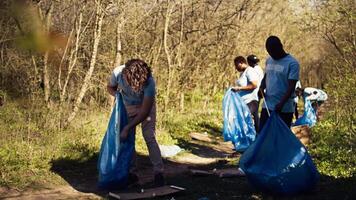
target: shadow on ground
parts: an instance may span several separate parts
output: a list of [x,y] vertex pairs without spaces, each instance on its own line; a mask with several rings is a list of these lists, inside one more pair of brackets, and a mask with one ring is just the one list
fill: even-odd
[[[193,154],[197,155],[204,158],[225,158],[231,156],[231,153],[228,152],[223,149],[215,149],[209,146],[208,146],[202,142],[193,142],[189,141],[179,138],[177,138],[177,145],[182,148],[189,151]],[[225,147],[228,148],[229,148],[229,150],[233,149],[229,147]]]
[[[98,153],[86,159],[79,159],[75,160],[68,158],[61,158],[56,160],[52,160],[51,165],[51,171],[59,175],[72,187],[76,190],[83,193],[92,193],[102,197],[107,197],[109,190],[102,190],[97,187],[97,182],[98,176],[97,165]],[[191,179],[191,177],[189,169],[210,169],[227,167],[223,161],[205,165],[201,164],[179,163],[171,160],[164,159],[166,184],[182,186],[180,184],[186,181],[179,181],[181,177],[185,177],[183,180]],[[134,187],[128,189],[125,191],[138,191],[142,188],[149,188],[153,187],[153,174],[151,164],[148,156],[138,155],[137,157],[138,175],[140,179],[141,185],[137,185]],[[113,192],[120,192],[117,190]]]
[[208,133],[214,136],[222,136],[222,128],[221,130],[220,126],[206,122],[200,122],[198,125],[199,127]]
[[[250,185],[245,177],[221,178],[214,176],[193,176],[189,173],[189,169],[207,169],[237,167],[221,162],[205,165],[195,165],[179,163],[171,160],[165,160],[165,174],[167,184],[175,185],[187,188],[187,191],[169,196],[155,199],[170,199],[174,196],[174,199],[198,199],[206,196],[209,200],[216,199],[292,199],[352,199],[356,199],[356,191],[354,188],[356,181],[355,177],[347,178],[340,178],[336,179],[330,176],[322,175],[316,188],[310,192],[294,196],[276,196],[262,193],[257,191]],[[51,170],[59,175],[71,185],[76,190],[83,193],[93,193],[102,197],[106,198],[109,191],[100,190],[96,187],[97,181],[97,171],[96,167],[97,159],[97,155],[94,155],[84,161],[82,159],[74,160],[63,158],[52,161],[52,166]],[[152,183],[153,176],[150,161],[147,156],[139,155],[138,160],[139,176],[143,183],[142,185],[131,188],[127,191],[138,191],[142,188],[147,188],[152,187]],[[195,147],[201,148],[199,145]]]

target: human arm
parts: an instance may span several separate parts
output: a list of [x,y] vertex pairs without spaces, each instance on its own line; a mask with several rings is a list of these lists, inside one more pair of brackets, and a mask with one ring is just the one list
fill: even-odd
[[288,70],[288,86],[286,91],[282,97],[279,102],[275,107],[275,111],[280,112],[281,112],[284,105],[292,95],[294,93],[296,86],[297,83],[299,79],[299,63],[295,60],[291,62],[290,62]]
[[291,96],[295,89],[295,87],[297,80],[288,80],[288,86],[287,90],[283,96],[282,97],[280,101],[275,107],[275,111],[277,112],[281,112],[282,109],[284,105]]
[[264,98],[265,94],[264,95],[264,91],[266,87],[265,81],[266,75],[264,75],[263,80],[262,78],[261,82],[258,93],[259,100],[260,99]]
[[125,140],[128,136],[130,130],[143,121],[148,117],[151,110],[154,104],[154,97],[149,96],[145,96],[141,105],[140,110],[136,116],[123,128],[120,134],[120,138],[123,140]]
[[[234,92],[239,91],[252,91],[257,88],[258,84],[258,80],[259,80],[257,71],[254,69],[250,67],[248,67],[245,72],[243,72],[242,76],[241,74],[239,80],[237,81],[238,85],[239,83],[243,83],[238,86],[232,87],[232,89]],[[247,84],[245,86],[244,82],[246,82],[242,80],[247,79],[246,80]],[[242,81],[240,82],[241,79]]]
[[110,95],[115,96],[117,90],[117,86],[111,86],[109,83],[107,86],[107,90]]
[[123,66],[118,67],[120,68],[115,68],[111,75],[108,79],[107,90],[110,95],[115,96],[118,88],[118,80],[117,82],[118,77],[120,74],[122,70]]
[[234,92],[246,90],[255,90],[253,89],[257,88],[257,83],[258,85],[257,81],[251,81],[250,84],[249,84],[245,86],[236,86],[232,87],[232,89]]
[[129,122],[124,128],[121,132],[120,137],[124,140],[126,139],[129,133],[129,130],[133,128],[138,124],[144,121],[149,115],[150,111],[151,111],[155,101],[156,89],[155,82],[153,78],[152,77],[148,79],[148,82],[143,91],[144,94],[142,103],[139,111],[135,117],[131,120]]

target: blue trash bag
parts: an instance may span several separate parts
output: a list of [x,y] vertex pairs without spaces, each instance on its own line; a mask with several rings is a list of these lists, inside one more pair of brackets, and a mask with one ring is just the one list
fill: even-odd
[[241,152],[245,151],[251,144],[255,139],[256,135],[256,131],[254,125],[253,119],[249,109],[237,92],[233,92],[230,87],[225,94],[223,100],[223,119],[224,117],[223,132],[224,140],[232,142],[234,146],[236,151]]
[[99,172],[99,176],[98,187],[105,189],[112,189],[125,188],[127,184],[129,170],[131,162],[132,156],[135,150],[135,134],[129,133],[128,137],[125,141],[121,141],[119,136],[121,131],[128,123],[128,119],[124,104],[123,105],[122,95],[118,92],[116,95],[116,103],[111,115],[107,130],[102,142],[98,160],[97,167]]
[[244,153],[240,159],[239,166],[244,172],[248,180],[253,186],[262,191],[276,194],[291,195],[314,188],[319,178],[319,174],[312,160],[305,147],[296,137],[278,115],[277,113],[273,112],[255,141]]
[[298,118],[294,124],[294,126],[303,125],[309,125],[307,126],[312,127],[316,124],[317,118],[316,113],[314,109],[311,104],[310,100],[304,98],[304,103],[305,101],[304,108],[304,112],[302,117]]

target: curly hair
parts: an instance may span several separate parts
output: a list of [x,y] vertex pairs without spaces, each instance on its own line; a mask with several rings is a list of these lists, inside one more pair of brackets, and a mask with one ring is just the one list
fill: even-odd
[[151,69],[143,60],[137,59],[131,59],[125,63],[125,66],[122,72],[124,78],[133,91],[137,93],[142,92],[143,88],[147,83],[148,78],[152,75]]

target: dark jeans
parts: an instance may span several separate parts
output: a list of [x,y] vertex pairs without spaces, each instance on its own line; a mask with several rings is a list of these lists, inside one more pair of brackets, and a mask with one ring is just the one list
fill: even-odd
[[[278,113],[280,117],[285,123],[288,127],[290,127],[292,122],[293,117],[293,113],[284,113],[280,112],[282,113]],[[260,128],[258,132],[262,132],[260,131],[264,128],[263,127],[267,121],[269,117],[267,111],[267,109],[263,108],[261,112],[260,124]],[[270,113],[273,111],[269,110]]]
[[260,123],[258,112],[258,108],[259,106],[258,101],[254,100],[247,104],[248,107],[252,116],[253,116],[254,124],[256,131],[256,133],[259,129],[259,123]]

